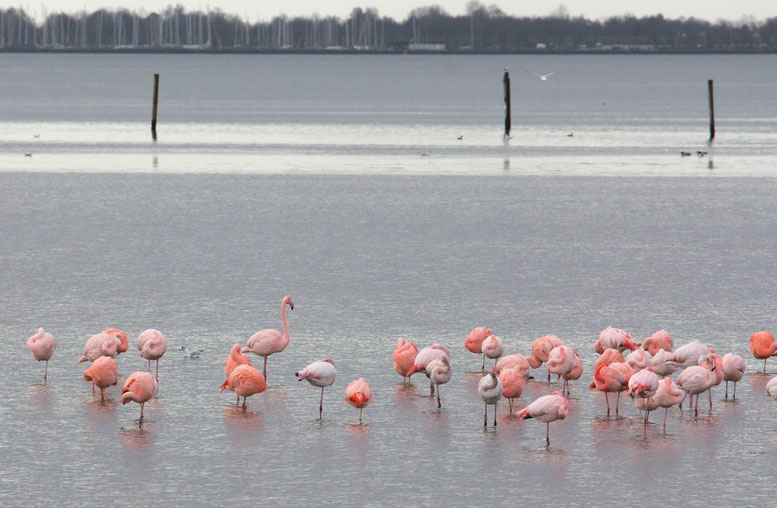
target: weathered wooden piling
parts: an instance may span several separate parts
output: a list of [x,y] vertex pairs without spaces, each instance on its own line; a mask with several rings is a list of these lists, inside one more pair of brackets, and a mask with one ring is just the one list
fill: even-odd
[[710,138],[711,142],[715,137],[715,126],[714,109],[713,86],[713,80],[709,78],[708,83],[708,89],[709,111],[709,116]]
[[504,136],[506,139],[510,137],[511,125],[511,113],[510,82],[509,71],[505,68],[503,79],[504,90],[505,112],[505,127]]
[[157,118],[158,104],[158,96],[159,78],[159,74],[155,73],[154,76],[153,101],[151,126],[152,136],[155,141],[157,136],[156,131]]

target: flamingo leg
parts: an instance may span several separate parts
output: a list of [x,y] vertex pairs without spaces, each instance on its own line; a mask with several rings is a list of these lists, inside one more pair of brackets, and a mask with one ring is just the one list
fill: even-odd
[[494,403],[494,427],[498,426],[497,425],[497,407],[498,401]]
[[736,390],[737,382],[734,382],[734,384],[733,399],[737,398],[736,397]]
[[606,401],[607,409],[607,415],[609,418],[610,414],[610,409],[608,397],[608,393],[606,391],[604,392]]
[[96,383],[92,382],[92,394],[96,393],[95,392],[95,384]]
[[665,433],[666,430],[666,421],[668,412],[668,408],[665,408],[665,415],[663,425],[663,429]]
[[156,363],[156,370],[155,379],[157,382],[158,384],[158,371],[159,361],[157,358]]
[[48,360],[46,360],[44,375],[44,382],[46,382],[47,378],[47,374]]
[[551,381],[551,374],[548,370],[548,380],[547,380],[549,384]]
[[243,411],[245,412],[247,408],[247,395],[246,397],[245,395],[244,400],[242,407]]
[[485,353],[483,353],[482,363],[481,370],[483,372],[485,372]]
[[241,396],[237,395],[236,404],[236,406],[239,406],[239,403],[240,397]]
[[105,402],[104,401],[104,391],[105,389],[101,387],[100,389],[101,393],[101,403]]
[[620,415],[619,414],[619,402],[620,392],[617,392],[616,405],[616,416]]
[[698,393],[696,397],[695,412],[695,417],[698,417],[698,402],[699,396]]
[[682,407],[683,403],[688,396],[688,393],[690,392],[686,392],[683,399],[681,401],[679,405],[679,408],[682,412]]
[[320,408],[320,420],[322,419],[323,403],[324,387],[321,388]]
[[141,411],[139,422],[139,425],[142,425],[143,416],[144,408],[144,403],[140,403]]
[[488,427],[487,426],[487,409],[488,405],[489,404],[485,403],[484,421],[484,428]]
[[363,408],[358,408],[360,409],[359,418],[359,424],[362,425],[362,414]]
[[546,425],[546,446],[548,446],[548,448],[550,444],[549,435],[549,421]]
[[151,368],[151,361],[149,358],[148,363],[148,371],[150,374]]
[[512,399],[510,398],[508,398],[509,413],[512,414]]
[[266,383],[267,377],[266,372],[267,356],[264,356],[264,357],[263,376]]
[[764,362],[763,373],[766,373],[766,365],[767,359],[764,359]]
[[712,410],[712,404],[711,387],[708,391],[709,395],[709,407],[710,413]]
[[435,387],[434,383],[430,378],[430,397],[435,395]]
[[438,386],[437,392],[437,396],[438,408],[441,408],[440,393],[439,387]]

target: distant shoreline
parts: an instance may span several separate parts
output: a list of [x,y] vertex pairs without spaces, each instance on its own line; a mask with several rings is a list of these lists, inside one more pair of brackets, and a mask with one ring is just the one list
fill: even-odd
[[615,50],[574,49],[514,50],[505,51],[491,50],[455,50],[433,51],[390,49],[358,50],[352,49],[321,50],[311,49],[236,48],[204,49],[167,48],[34,48],[0,48],[0,54],[169,54],[216,55],[364,55],[397,55],[414,56],[443,55],[450,56],[473,55],[595,55],[733,55],[777,55],[777,49],[768,48],[760,49],[751,48],[731,49],[712,49],[698,50],[676,49],[630,50],[621,49]]

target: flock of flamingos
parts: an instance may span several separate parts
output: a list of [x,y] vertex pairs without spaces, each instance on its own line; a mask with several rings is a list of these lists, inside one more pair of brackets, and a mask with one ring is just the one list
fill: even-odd
[[[733,397],[736,398],[736,384],[744,375],[745,365],[740,356],[727,352],[722,358],[708,345],[695,341],[674,349],[672,336],[662,329],[640,343],[636,342],[623,330],[609,327],[601,331],[593,349],[601,355],[595,363],[591,388],[604,393],[608,417],[610,413],[609,393],[616,394],[615,412],[618,416],[620,394],[625,391],[645,413],[644,422],[646,427],[650,411],[665,407],[664,430],[668,408],[678,404],[681,410],[686,397],[698,416],[699,395],[709,391],[709,405],[712,409],[711,388],[725,381],[728,399],[728,382],[734,382]],[[514,354],[504,355],[503,341],[485,327],[476,327],[465,340],[463,345],[473,353],[483,355],[482,372],[487,358],[495,360],[493,369],[482,377],[477,390],[485,405],[484,426],[488,426],[488,405],[494,405],[494,426],[496,426],[496,405],[502,397],[507,398],[511,414],[514,399],[521,396],[530,371],[546,364],[549,383],[553,374],[563,381],[562,390],[538,398],[518,413],[519,420],[533,418],[546,424],[546,444],[550,444],[549,423],[565,419],[569,408],[569,381],[579,379],[584,370],[577,352],[554,335],[541,336],[532,343],[530,355]],[[281,305],[282,332],[266,328],[253,334],[244,345],[234,344],[225,363],[225,381],[220,389],[235,392],[245,411],[248,397],[266,390],[267,359],[270,355],[284,351],[291,341],[285,308],[295,309],[290,296],[284,296]],[[393,354],[394,368],[406,381],[415,373],[424,373],[429,379],[431,396],[437,395],[437,404],[441,408],[440,387],[451,379],[452,369],[449,348],[435,344],[420,351],[413,342],[400,338]],[[100,389],[102,402],[106,388],[117,383],[118,371],[114,358],[129,348],[126,332],[110,328],[89,337],[77,365],[87,361],[92,363],[82,376]],[[160,331],[149,328],[138,336],[137,347],[142,357],[148,360],[148,372],[136,371],[128,377],[122,389],[121,404],[133,401],[140,404],[139,426],[143,421],[143,407],[157,392],[158,362],[166,350],[166,339]],[[330,358],[313,362],[294,375],[320,389],[319,418],[322,418],[324,389],[335,382],[336,367]],[[56,339],[40,327],[37,333],[28,339],[27,345],[36,360],[47,362],[43,377],[46,382],[48,362],[56,349]],[[777,356],[777,344],[772,333],[760,330],[750,337],[750,347],[755,358],[764,360],[764,373],[768,357]],[[362,411],[372,400],[370,385],[361,378],[348,383],[345,400],[359,410],[359,422],[362,423]],[[777,375],[766,384],[766,393],[777,401]],[[263,372],[259,372],[245,353],[252,353],[263,358]],[[156,361],[156,374],[150,375],[152,360]],[[679,375],[675,381],[670,376],[679,370]]]

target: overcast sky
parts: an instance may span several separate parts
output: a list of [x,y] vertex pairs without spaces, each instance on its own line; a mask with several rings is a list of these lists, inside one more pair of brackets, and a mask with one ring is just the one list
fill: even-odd
[[[102,7],[112,9],[122,6],[134,9],[157,10],[171,4],[182,4],[188,9],[220,8],[227,12],[248,16],[250,20],[267,19],[279,14],[296,15],[308,15],[316,12],[322,15],[332,14],[343,18],[354,7],[376,7],[380,13],[402,21],[414,7],[438,4],[451,14],[465,13],[466,0],[344,0],[160,0],[47,0],[30,2],[26,0],[0,0],[0,7],[17,7],[21,5],[32,14],[36,12],[39,18],[44,4],[49,12],[62,10],[72,12],[86,8],[89,12]],[[594,19],[629,13],[639,16],[660,13],[667,17],[696,17],[714,21],[721,18],[734,21],[740,20],[745,15],[751,15],[759,19],[777,16],[777,0],[566,0],[562,2],[551,0],[496,0],[481,2],[487,5],[495,4],[510,15],[542,16],[549,13],[563,2],[572,16],[582,15]]]

